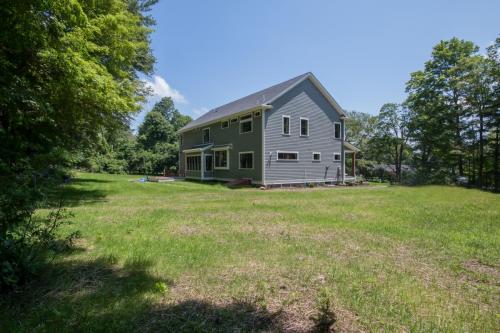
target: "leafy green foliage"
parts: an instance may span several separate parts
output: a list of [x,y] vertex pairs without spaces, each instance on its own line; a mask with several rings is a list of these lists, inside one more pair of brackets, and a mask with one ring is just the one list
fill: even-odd
[[[122,0],[92,1],[41,0],[37,1],[7,1],[0,4],[0,46],[0,143],[0,189],[0,252],[12,252],[11,246],[17,246],[20,254],[13,259],[23,261],[24,248],[29,242],[11,242],[23,227],[29,224],[34,211],[47,202],[49,190],[60,182],[64,168],[71,165],[75,153],[90,146],[102,132],[110,132],[127,125],[131,114],[138,111],[148,92],[143,81],[138,79],[138,73],[151,74],[154,62],[149,43],[152,19],[144,14],[156,1],[147,0],[131,1]],[[107,163],[110,170],[116,170],[122,167],[112,161]],[[44,224],[49,234],[56,234]],[[15,263],[9,260],[9,267],[16,267]]]

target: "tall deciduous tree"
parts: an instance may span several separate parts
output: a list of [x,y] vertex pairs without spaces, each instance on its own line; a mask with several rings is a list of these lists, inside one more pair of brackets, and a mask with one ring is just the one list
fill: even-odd
[[402,182],[402,165],[406,150],[408,149],[408,111],[404,105],[393,103],[385,103],[382,107],[379,114],[376,129],[376,133],[372,141],[376,146],[381,147],[379,149],[387,152],[393,162],[395,167],[396,179],[398,182]]

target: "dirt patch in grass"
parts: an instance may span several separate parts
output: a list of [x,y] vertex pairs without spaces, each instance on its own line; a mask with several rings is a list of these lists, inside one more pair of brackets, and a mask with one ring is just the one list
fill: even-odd
[[500,272],[499,268],[481,263],[479,260],[475,259],[464,261],[463,266],[464,268],[473,273],[479,274],[487,277],[489,282],[495,285],[500,286]]

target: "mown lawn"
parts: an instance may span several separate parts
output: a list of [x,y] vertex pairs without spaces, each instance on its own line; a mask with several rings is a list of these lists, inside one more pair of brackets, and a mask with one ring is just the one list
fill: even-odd
[[75,250],[53,261],[39,279],[22,292],[9,295],[0,301],[0,331],[50,332],[61,331],[156,331],[179,332],[230,331],[277,331],[304,332],[317,328],[321,305],[330,302],[336,321],[333,327],[338,331],[401,332],[498,332],[500,322],[500,196],[475,190],[438,186],[414,187],[382,187],[288,190],[229,189],[219,184],[201,184],[192,182],[146,183],[133,182],[140,177],[82,174],[62,191],[73,214],[73,223],[65,228],[65,232],[79,230],[82,234]]

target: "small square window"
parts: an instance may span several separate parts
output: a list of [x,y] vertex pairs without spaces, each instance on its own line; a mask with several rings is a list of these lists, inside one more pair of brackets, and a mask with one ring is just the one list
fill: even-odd
[[312,157],[313,161],[321,161],[321,153],[319,152],[314,152],[312,153],[313,159]]
[[238,121],[238,118],[233,118],[229,121],[232,123],[234,123]]
[[334,153],[334,161],[340,161],[341,159],[341,154],[339,153]]
[[229,126],[229,121],[225,120],[227,121],[222,121],[221,123],[221,127],[222,129],[230,127]]
[[256,117],[260,117],[261,115],[261,111],[258,111],[254,113],[255,118]]

